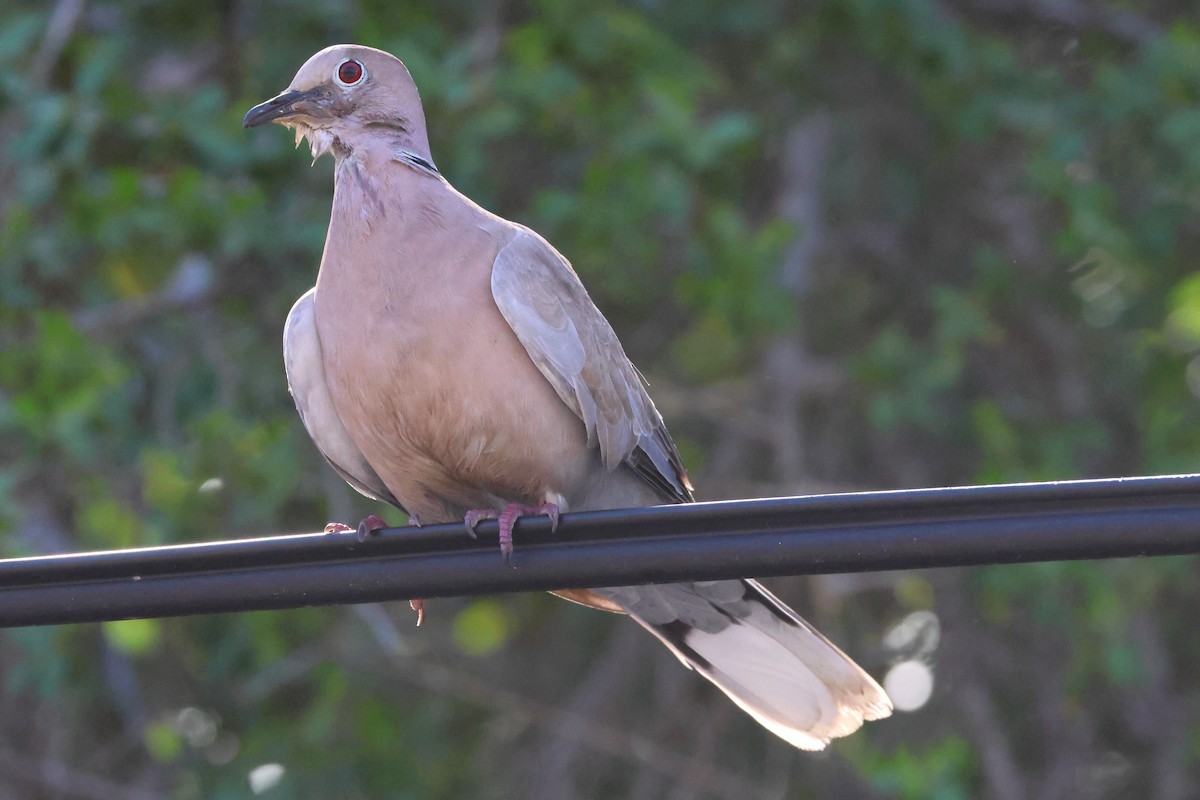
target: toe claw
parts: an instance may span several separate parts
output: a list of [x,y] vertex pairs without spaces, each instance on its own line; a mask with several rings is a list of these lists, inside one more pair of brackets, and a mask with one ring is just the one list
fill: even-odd
[[336,534],[349,532],[355,530],[355,529],[348,525],[338,522],[329,522],[324,528],[324,532],[327,534]]
[[469,535],[473,538],[478,538],[475,529],[480,522],[486,519],[495,519],[499,515],[494,510],[488,509],[473,509],[467,511],[464,517],[464,524]]
[[559,522],[560,512],[559,508],[556,504],[548,503],[538,506],[538,511],[545,514],[549,517],[551,532],[556,532]]
[[424,611],[425,603],[424,599],[418,598],[409,601],[411,609],[416,612],[417,616],[416,626],[421,627],[424,617]]

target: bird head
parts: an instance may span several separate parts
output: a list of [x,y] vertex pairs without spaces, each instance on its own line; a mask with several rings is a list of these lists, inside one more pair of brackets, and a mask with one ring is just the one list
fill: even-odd
[[297,144],[307,136],[314,159],[331,150],[337,158],[344,157],[365,141],[380,137],[427,160],[430,156],[424,116],[417,88],[404,64],[389,53],[360,45],[335,45],[315,53],[299,70],[286,90],[275,97],[251,108],[243,120],[244,127],[250,128],[274,121],[295,130]]

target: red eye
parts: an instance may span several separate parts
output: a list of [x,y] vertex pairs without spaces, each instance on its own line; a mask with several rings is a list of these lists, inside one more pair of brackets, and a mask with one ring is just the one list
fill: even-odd
[[339,65],[336,75],[339,81],[346,86],[357,84],[363,77],[363,69],[361,64],[354,60],[346,60]]

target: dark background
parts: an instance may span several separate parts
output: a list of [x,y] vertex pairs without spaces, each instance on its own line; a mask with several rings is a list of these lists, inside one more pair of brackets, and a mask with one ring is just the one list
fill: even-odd
[[[435,160],[453,183],[488,208],[542,231],[574,264],[645,373],[704,499],[868,489],[1193,471],[1200,451],[1200,276],[1200,17],[1190,3],[1062,0],[505,2],[59,2],[7,2],[0,13],[0,539],[7,555],[151,545],[315,529],[382,510],[344,488],[307,440],[286,391],[278,343],[289,304],[314,281],[331,197],[331,161],[312,167],[283,129],[241,130],[243,112],[284,88],[305,58],[326,45],[349,40],[390,50],[407,62],[425,99]],[[449,798],[1183,798],[1195,796],[1200,754],[1196,562],[1183,558],[776,580],[770,585],[881,679],[897,666],[934,680],[930,700],[812,756],[772,738],[629,622],[537,595],[433,601],[420,631],[405,604],[23,630],[0,634],[0,795],[27,798]]]

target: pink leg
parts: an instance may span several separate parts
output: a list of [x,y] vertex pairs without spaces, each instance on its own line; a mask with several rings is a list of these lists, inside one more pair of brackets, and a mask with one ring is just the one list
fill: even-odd
[[475,538],[475,527],[484,519],[497,519],[500,529],[499,535],[500,549],[506,564],[511,565],[511,556],[513,549],[513,528],[520,517],[544,515],[550,517],[551,531],[556,531],[559,519],[559,509],[557,505],[548,502],[533,506],[513,503],[507,505],[501,512],[494,509],[473,509],[468,511],[464,518],[464,523],[470,535]]

